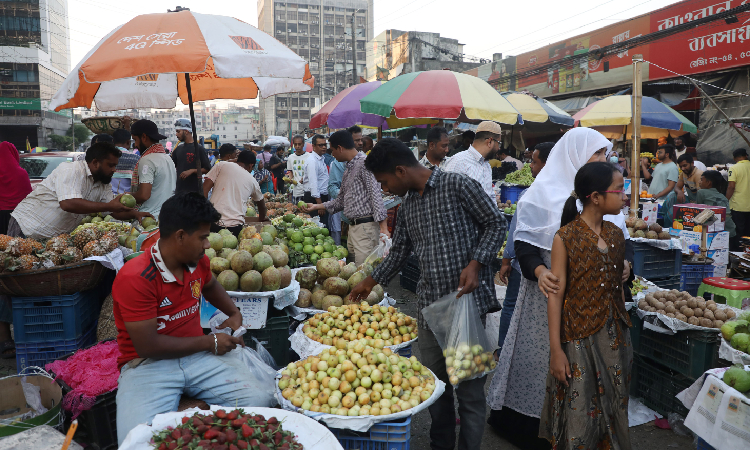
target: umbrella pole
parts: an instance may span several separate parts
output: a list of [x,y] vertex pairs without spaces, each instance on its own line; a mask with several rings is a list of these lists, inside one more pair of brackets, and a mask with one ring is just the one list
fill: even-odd
[[194,111],[190,79],[189,74],[185,73],[186,88],[188,93],[189,107],[194,143],[194,148],[195,150],[197,175],[199,182],[199,191],[200,195],[203,195],[203,188],[202,175],[201,160],[198,147],[198,138],[196,130],[195,116]]
[[633,101],[632,110],[633,116],[632,121],[633,125],[632,136],[632,167],[633,173],[631,183],[631,194],[630,217],[638,217],[640,186],[640,148],[641,126],[642,81],[642,75],[641,66],[643,59],[642,55],[633,55],[633,92],[632,97]]
[[378,127],[377,135],[377,139],[379,142],[382,138],[382,125]]

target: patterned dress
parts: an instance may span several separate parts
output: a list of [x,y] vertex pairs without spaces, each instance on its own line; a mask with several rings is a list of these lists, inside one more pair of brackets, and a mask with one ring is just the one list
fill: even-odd
[[558,232],[566,247],[569,260],[566,292],[563,305],[561,334],[562,348],[568,359],[572,374],[567,387],[548,373],[546,384],[546,395],[541,416],[540,437],[548,439],[553,449],[588,450],[627,450],[631,448],[628,431],[628,407],[632,360],[633,356],[630,335],[627,329],[631,325],[620,295],[622,267],[624,256],[624,241],[620,229],[604,221],[601,236],[607,245],[605,249],[598,248],[598,236],[579,218]]

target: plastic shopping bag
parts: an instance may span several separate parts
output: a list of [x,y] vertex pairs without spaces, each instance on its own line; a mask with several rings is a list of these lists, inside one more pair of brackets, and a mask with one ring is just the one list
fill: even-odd
[[269,366],[278,371],[280,368],[275,361],[273,357],[267,349],[262,345],[258,339],[253,336],[252,339],[255,342],[256,346],[255,350],[262,360]]
[[463,381],[483,376],[495,369],[496,363],[493,356],[491,343],[488,341],[473,294],[465,294],[460,298],[456,298],[457,292],[453,292],[439,299],[435,302],[422,310],[422,314],[443,350],[449,382],[454,386]]
[[375,267],[379,265],[388,254],[392,245],[392,240],[386,235],[381,233],[378,247],[365,259],[365,262],[357,269],[363,272],[367,276],[371,275]]

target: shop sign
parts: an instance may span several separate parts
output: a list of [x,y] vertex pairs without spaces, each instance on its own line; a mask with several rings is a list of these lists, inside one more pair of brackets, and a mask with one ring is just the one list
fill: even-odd
[[10,98],[0,97],[0,110],[41,110],[41,100],[36,98]]

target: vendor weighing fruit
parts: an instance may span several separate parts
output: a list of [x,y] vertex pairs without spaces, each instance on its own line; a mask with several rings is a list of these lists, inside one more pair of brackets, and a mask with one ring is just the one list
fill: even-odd
[[[388,255],[372,274],[354,287],[350,294],[350,301],[355,302],[365,299],[376,284],[386,285],[402,269],[413,250],[419,259],[421,276],[417,289],[419,311],[418,320],[418,342],[423,362],[437,377],[446,383],[445,392],[429,409],[432,420],[430,435],[432,448],[453,448],[456,441],[454,400],[442,350],[423,317],[422,310],[443,296],[459,290],[459,297],[472,292],[482,320],[487,313],[501,309],[494,291],[493,274],[490,266],[503,242],[507,223],[494,202],[485,193],[480,183],[462,174],[445,172],[438,168],[432,171],[419,164],[412,152],[399,139],[387,138],[379,141],[365,161],[365,166],[375,177],[385,191],[403,197],[397,220],[392,247]],[[459,399],[461,424],[457,448],[471,450],[479,449],[484,431],[486,404],[484,387],[486,375],[462,382],[456,390]]]
[[71,232],[78,226],[84,216],[93,213],[108,213],[118,220],[140,219],[153,216],[147,212],[140,212],[120,202],[120,196],[114,197],[110,184],[122,152],[111,143],[99,142],[87,149],[85,160],[62,163],[29,194],[14,210],[8,228],[8,236],[23,236],[35,239],[45,239]]
[[161,237],[154,246],[126,264],[116,277],[112,293],[114,301],[113,310],[118,333],[120,375],[117,396],[117,434],[120,445],[131,429],[142,423],[149,423],[157,414],[175,411],[183,394],[217,405],[270,406],[275,405],[273,380],[269,385],[256,377],[241,358],[227,353],[243,343],[242,338],[222,333],[204,335],[200,322],[199,308],[201,296],[229,317],[218,328],[238,329],[242,324],[242,315],[223,288],[212,275],[205,252],[209,245],[210,225],[221,217],[205,197],[197,193],[184,193],[173,196],[163,204],[160,225]]

